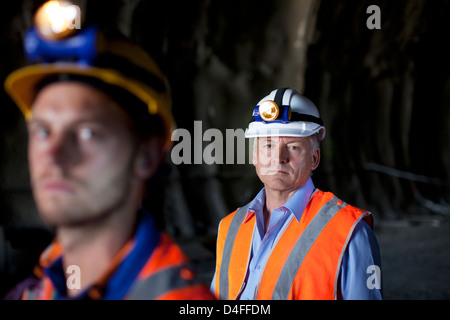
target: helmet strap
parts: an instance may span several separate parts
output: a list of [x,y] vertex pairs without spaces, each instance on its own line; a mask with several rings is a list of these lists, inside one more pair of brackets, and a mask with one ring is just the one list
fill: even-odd
[[283,105],[283,98],[285,91],[289,88],[281,88],[279,89],[278,89],[275,95],[274,102],[281,108]]

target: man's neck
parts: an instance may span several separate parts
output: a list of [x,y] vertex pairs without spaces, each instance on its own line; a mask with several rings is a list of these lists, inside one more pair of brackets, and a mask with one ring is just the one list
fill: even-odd
[[297,189],[286,191],[273,190],[267,188],[265,189],[266,193],[265,209],[270,213],[275,209],[281,206],[289,200],[294,194],[298,189]]
[[68,296],[75,296],[91,285],[101,279],[106,273],[110,267],[112,261],[119,251],[132,236],[136,222],[136,212],[117,212],[102,219],[90,224],[57,228],[57,234],[58,240],[63,248],[63,267],[65,271],[69,266],[74,265],[79,266],[81,289],[71,289],[67,288]]
[[267,229],[272,211],[286,203],[294,194],[298,189],[288,190],[285,191],[275,190],[265,187],[265,197],[266,195],[265,203],[263,211],[264,219],[264,234],[267,230]]

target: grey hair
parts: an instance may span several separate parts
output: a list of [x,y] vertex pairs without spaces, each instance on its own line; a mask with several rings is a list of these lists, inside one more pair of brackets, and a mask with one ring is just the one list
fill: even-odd
[[311,156],[314,153],[316,149],[320,149],[320,134],[319,132],[314,134],[309,137],[310,138],[311,146]]

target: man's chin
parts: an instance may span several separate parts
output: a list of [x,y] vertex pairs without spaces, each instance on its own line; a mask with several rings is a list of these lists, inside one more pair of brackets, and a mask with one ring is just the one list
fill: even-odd
[[61,211],[57,211],[45,209],[39,209],[39,213],[41,218],[43,222],[53,227],[65,226],[73,224],[77,221],[73,218],[70,218],[68,214],[62,210]]
[[79,205],[76,204],[69,201],[68,202],[60,201],[54,201],[41,204],[38,203],[38,208],[39,214],[42,220],[47,224],[54,227],[60,226],[80,223],[80,220],[82,220],[84,215]]

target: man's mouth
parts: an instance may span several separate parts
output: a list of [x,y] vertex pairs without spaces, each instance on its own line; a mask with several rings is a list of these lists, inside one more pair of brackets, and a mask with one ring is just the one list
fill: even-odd
[[289,173],[289,172],[284,170],[278,169],[267,169],[261,172],[262,173],[265,175],[288,175]]
[[69,183],[63,180],[48,180],[42,184],[42,188],[44,191],[57,192],[73,193],[75,190],[73,186]]

